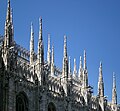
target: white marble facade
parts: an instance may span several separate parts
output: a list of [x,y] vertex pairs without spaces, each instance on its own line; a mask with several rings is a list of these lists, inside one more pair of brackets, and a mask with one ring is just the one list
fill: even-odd
[[34,51],[34,32],[32,22],[31,25],[31,32],[30,47],[30,51],[17,44],[14,40],[14,34],[13,21],[11,9],[10,4],[10,0],[8,0],[7,12],[5,24],[5,33],[4,37],[0,37],[0,111],[120,111],[120,107],[117,103],[117,99],[116,84],[115,76],[114,74],[113,79],[112,102],[108,102],[104,94],[104,86],[102,70],[102,63],[100,63],[99,73],[98,90],[98,95],[94,96],[92,92],[92,87],[88,83],[88,72],[86,62],[87,62],[86,57],[86,52],[84,51],[83,65],[82,63],[82,59],[80,56],[80,67],[78,73],[76,70],[76,61],[74,58],[74,70],[72,74],[70,66],[70,57],[68,61],[67,48],[67,38],[68,37],[64,36],[64,43],[63,62],[63,66],[62,70],[55,66],[54,61],[54,47],[50,48],[50,34],[48,37],[48,42],[47,61],[44,60],[44,51],[42,31],[42,18],[39,19],[40,23],[39,35],[38,46],[38,50],[36,54]]

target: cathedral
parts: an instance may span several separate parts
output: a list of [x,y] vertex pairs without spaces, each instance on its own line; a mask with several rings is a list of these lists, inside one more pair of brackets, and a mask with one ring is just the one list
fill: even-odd
[[84,58],[80,57],[80,61],[79,70],[77,74],[76,67],[76,61],[74,58],[74,70],[72,73],[70,66],[70,59],[67,53],[67,38],[68,37],[64,36],[64,44],[63,61],[63,65],[62,70],[54,65],[54,47],[50,45],[50,36],[48,36],[48,41],[47,60],[44,59],[44,51],[42,31],[42,18],[39,19],[39,38],[38,42],[37,53],[35,53],[34,48],[34,33],[33,26],[32,22],[31,24],[30,51],[19,45],[14,39],[14,29],[13,24],[12,11],[10,5],[10,0],[8,0],[6,18],[5,22],[4,35],[0,37],[0,111],[120,111],[120,105],[117,104],[117,100],[116,81],[115,74],[113,74],[113,79],[112,100],[109,102],[104,94],[104,84],[102,70],[102,63],[100,62],[99,72],[98,87],[98,92],[97,96],[93,95],[93,88],[88,83],[88,75],[86,55],[86,51],[84,51]]

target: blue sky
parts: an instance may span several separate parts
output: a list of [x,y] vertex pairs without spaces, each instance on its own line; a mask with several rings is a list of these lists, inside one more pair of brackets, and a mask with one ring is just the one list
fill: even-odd
[[[84,48],[87,53],[87,63],[89,79],[89,84],[94,87],[94,95],[98,94],[97,93],[97,86],[99,70],[99,62],[102,61],[103,65],[103,72],[105,88],[105,95],[108,96],[108,100],[111,100],[112,84],[112,73],[115,72],[117,81],[117,85],[118,103],[120,103],[120,1],[118,0],[112,1],[114,0],[16,0],[18,1],[11,0],[11,5],[13,9],[14,25],[14,37],[16,42],[21,45],[28,49],[29,49],[30,31],[30,25],[32,20],[34,25],[35,41],[35,50],[37,50],[38,35],[39,25],[39,17],[42,16],[43,20],[43,35],[45,51],[45,58],[46,60],[47,42],[47,36],[49,32],[51,36],[51,44],[54,44],[55,56],[55,63],[58,67],[62,68],[63,48],[63,37],[65,33],[67,35],[68,55],[71,56],[71,66],[73,70],[73,59],[76,58],[77,64],[77,71],[79,67],[79,56],[83,54]],[[6,14],[7,0],[0,0],[0,35],[4,35],[4,26]]]

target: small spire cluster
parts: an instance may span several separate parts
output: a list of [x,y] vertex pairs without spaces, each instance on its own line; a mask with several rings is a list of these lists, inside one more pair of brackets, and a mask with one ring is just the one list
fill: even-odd
[[[73,78],[79,80],[81,83],[83,88],[87,88],[88,86],[88,76],[86,55],[86,51],[84,49],[84,55],[83,64],[82,61],[82,56],[80,56],[79,69],[77,74],[76,61],[75,57],[74,59],[74,66],[73,75],[71,71],[71,62],[70,64],[71,59],[69,55],[69,59],[68,61],[67,46],[67,38],[65,34],[64,39],[64,45],[63,60],[62,77],[63,78],[69,78],[71,74]],[[47,58],[48,66],[49,66],[51,71],[50,74],[52,76],[54,76],[55,72],[54,55],[54,47],[53,45],[51,50],[50,43],[50,34],[48,34],[48,43]],[[42,29],[42,18],[39,19],[40,25],[39,33],[38,48],[38,52],[37,57],[39,61],[40,65],[44,64],[44,50],[43,46]],[[104,98],[104,84],[103,79],[102,66],[102,62],[100,62],[99,72],[98,89],[98,97],[100,97]],[[30,64],[33,64],[34,58],[34,34],[33,25],[31,22],[31,31],[30,48]],[[113,74],[113,81],[112,98],[112,104],[117,104],[117,98],[116,85],[115,74]]]
[[[37,50],[38,53],[37,54],[38,64],[43,65],[44,63],[44,51],[43,44],[42,31],[42,19],[40,16],[39,21],[39,33],[38,46],[38,52]],[[34,35],[33,24],[31,21],[31,31],[30,44],[30,64],[33,64],[34,58]]]
[[[78,79],[83,85],[85,87],[89,86],[88,85],[88,76],[86,62],[86,52],[84,49],[84,66],[83,68],[82,62],[82,58],[80,55],[80,64],[78,73],[77,74],[76,60],[74,57],[74,66],[73,75],[71,71],[70,55],[68,60],[67,47],[67,37],[68,36],[64,35],[64,44],[63,59],[63,63],[62,74],[62,78],[66,78],[73,77],[74,79]],[[51,74],[52,76],[56,75],[54,73],[55,68],[54,70],[54,48],[52,45],[52,50],[51,52],[50,43],[50,35],[48,35],[48,45],[47,58],[48,66],[52,67],[51,68]]]
[[[107,104],[107,101],[105,96],[104,95],[104,90],[103,71],[102,62],[100,62],[99,70],[98,87],[98,96],[93,96],[92,93],[92,87],[88,85],[88,75],[87,64],[86,51],[84,50],[83,60],[82,61],[82,56],[80,56],[79,65],[79,69],[77,72],[76,58],[74,58],[74,64],[73,73],[71,70],[71,60],[70,55],[68,59],[67,46],[67,37],[65,34],[64,37],[63,56],[62,71],[61,71],[57,68],[56,67],[54,61],[54,46],[51,47],[50,40],[50,34],[48,34],[48,44],[47,57],[47,61],[44,60],[44,49],[42,31],[42,19],[40,16],[39,21],[39,34],[38,41],[37,54],[35,54],[34,49],[34,31],[33,24],[31,21],[30,34],[30,53],[28,53],[29,51],[25,49],[18,47],[12,47],[16,45],[14,41],[13,19],[12,8],[11,10],[10,4],[10,0],[8,0],[7,11],[5,25],[5,33],[2,48],[1,54],[2,54],[1,58],[2,73],[1,73],[3,77],[1,83],[1,89],[4,85],[4,80],[11,86],[6,88],[12,88],[14,92],[10,91],[9,91],[4,95],[4,89],[2,93],[5,97],[5,108],[9,109],[8,108],[6,104],[7,102],[9,104],[8,99],[6,95],[11,95],[11,93],[16,92],[16,91],[12,85],[16,85],[15,83],[19,82],[22,84],[22,81],[24,81],[22,86],[21,84],[20,93],[23,86],[24,88],[28,88],[28,89],[23,91],[26,91],[30,88],[34,89],[32,90],[30,96],[33,92],[37,94],[36,99],[38,101],[34,101],[34,103],[39,103],[44,101],[40,101],[39,102],[39,97],[43,97],[41,95],[45,94],[47,98],[47,96],[52,97],[52,99],[57,99],[59,103],[58,99],[63,98],[60,100],[64,100],[66,106],[62,106],[65,108],[70,108],[65,110],[72,110],[70,105],[72,105],[77,108],[82,109],[80,108],[85,108],[85,110],[92,110],[99,111],[97,110],[106,111],[106,108],[110,108],[110,111],[118,111],[117,96],[116,84],[116,80],[115,73],[113,73],[113,79],[112,96],[112,100],[110,104]],[[9,78],[8,79],[9,74],[17,74],[16,79],[15,81],[10,81],[14,79],[14,75]],[[25,82],[27,82],[27,85],[31,87],[24,87]],[[16,70],[18,67],[19,71],[17,72]],[[21,58],[18,61],[17,57]],[[24,71],[24,75],[22,75],[23,70]],[[3,74],[4,70],[5,71],[5,75]],[[28,62],[28,57],[29,59],[29,65]],[[16,65],[18,66],[16,69]],[[1,99],[4,103],[3,99]],[[3,66],[5,66],[5,69],[4,68]],[[12,98],[12,96],[9,97]],[[11,105],[10,108],[12,108]],[[10,90],[12,89],[7,89]],[[56,103],[57,105],[57,100]],[[35,106],[38,107],[40,106]]]

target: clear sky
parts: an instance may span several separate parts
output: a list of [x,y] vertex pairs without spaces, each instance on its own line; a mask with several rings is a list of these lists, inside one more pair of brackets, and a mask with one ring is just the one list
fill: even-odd
[[[43,33],[45,56],[46,60],[47,46],[47,36],[49,32],[51,36],[51,44],[54,44],[55,56],[55,63],[58,67],[62,68],[63,48],[63,37],[65,33],[67,35],[68,55],[71,56],[71,66],[73,71],[73,59],[76,58],[77,64],[77,71],[79,67],[79,56],[83,54],[84,48],[87,53],[87,63],[89,79],[89,84],[94,87],[94,95],[98,94],[97,93],[97,86],[99,70],[99,62],[102,61],[103,65],[103,73],[105,89],[105,95],[108,96],[108,100],[111,100],[112,84],[112,73],[115,72],[117,81],[117,85],[118,103],[120,103],[120,0],[64,0],[11,0],[11,7],[13,8],[14,28],[14,37],[16,42],[29,50],[30,30],[30,25],[32,20],[34,25],[35,41],[35,50],[37,50],[38,35],[39,27],[39,17],[42,16],[43,20]],[[0,35],[4,35],[4,26],[6,14],[7,0],[0,0]]]

